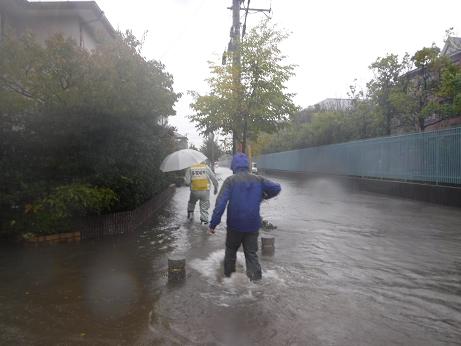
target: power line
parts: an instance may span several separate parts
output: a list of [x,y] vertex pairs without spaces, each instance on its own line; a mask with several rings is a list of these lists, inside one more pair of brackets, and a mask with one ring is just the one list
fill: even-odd
[[[240,44],[240,11],[245,11],[245,19],[242,34],[242,39],[246,30],[247,15],[249,11],[262,12],[271,12],[271,9],[254,9],[250,8],[250,0],[248,0],[246,8],[240,5],[246,1],[244,0],[233,0],[231,10],[232,10],[233,22],[230,33],[231,39],[228,46],[228,52],[232,52],[232,66],[233,88],[233,92],[234,96],[237,101],[236,111],[234,115],[234,119],[243,120],[243,132],[242,151],[246,152],[246,144],[248,116],[247,114],[242,114],[241,109],[241,94],[240,90],[241,82],[241,67]],[[236,129],[233,129],[233,153],[235,153],[238,139]],[[224,52],[222,64],[226,64],[226,52]]]
[[196,18],[198,13],[202,8],[206,0],[202,0],[200,4],[194,9],[192,14],[175,37],[170,44],[163,52],[160,56],[159,60],[163,59],[166,56],[170,53],[170,51],[176,47],[180,41],[182,41],[184,34],[189,30],[191,25]]
[[245,16],[243,27],[242,30],[242,39],[244,36],[246,31],[246,27],[247,19],[250,3],[251,0],[248,0],[247,9],[246,7]]

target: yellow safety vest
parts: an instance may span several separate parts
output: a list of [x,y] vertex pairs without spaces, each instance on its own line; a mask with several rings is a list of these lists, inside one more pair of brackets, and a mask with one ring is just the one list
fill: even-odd
[[205,164],[196,164],[192,166],[191,167],[191,189],[197,191],[204,191],[209,190],[209,181],[207,173],[207,165]]

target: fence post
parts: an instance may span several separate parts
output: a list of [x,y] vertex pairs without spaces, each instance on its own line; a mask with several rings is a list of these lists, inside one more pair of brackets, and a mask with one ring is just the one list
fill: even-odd
[[275,239],[273,236],[269,236],[265,235],[261,237],[261,250],[263,255],[265,255],[270,256],[274,254],[275,250]]
[[180,282],[185,280],[186,276],[186,271],[185,267],[186,261],[184,257],[180,255],[174,255],[168,258],[168,281],[171,282]]

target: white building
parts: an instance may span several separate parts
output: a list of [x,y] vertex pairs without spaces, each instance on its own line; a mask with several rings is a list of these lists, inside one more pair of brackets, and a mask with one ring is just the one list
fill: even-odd
[[49,1],[39,2],[32,2],[25,0],[0,0],[0,37],[2,37],[8,32],[20,35],[26,32],[30,32],[34,35],[38,42],[43,42],[52,35],[60,33],[65,37],[72,37],[80,47],[90,50],[94,49],[98,43],[102,42],[115,36],[115,30],[105,16],[104,13],[94,1],[61,1],[53,2]]

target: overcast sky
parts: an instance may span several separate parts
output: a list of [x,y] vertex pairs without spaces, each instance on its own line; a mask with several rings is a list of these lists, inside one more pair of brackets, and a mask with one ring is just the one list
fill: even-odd
[[[251,7],[272,8],[271,16],[274,22],[292,34],[281,47],[289,62],[298,65],[295,76],[288,85],[290,91],[296,93],[295,103],[303,108],[316,103],[326,98],[347,97],[348,86],[356,79],[362,88],[371,77],[368,67],[377,57],[390,53],[403,54],[407,51],[411,54],[424,46],[429,46],[434,42],[442,49],[446,29],[453,27],[456,34],[461,34],[461,1],[457,0],[380,0],[309,0],[251,0]],[[98,4],[114,27],[121,30],[130,29],[140,38],[147,31],[144,49],[144,54],[147,58],[161,60],[175,79],[175,91],[184,93],[188,90],[206,92],[207,86],[204,80],[208,75],[207,61],[211,60],[219,62],[228,42],[232,19],[231,11],[226,8],[231,6],[232,0],[133,0],[127,1],[97,0]],[[170,122],[194,144],[200,144],[202,140],[186,117],[191,111],[189,107],[191,99],[185,95],[176,105],[177,116],[170,117]],[[264,14],[250,14],[248,20],[248,26],[252,26],[264,18]]]

